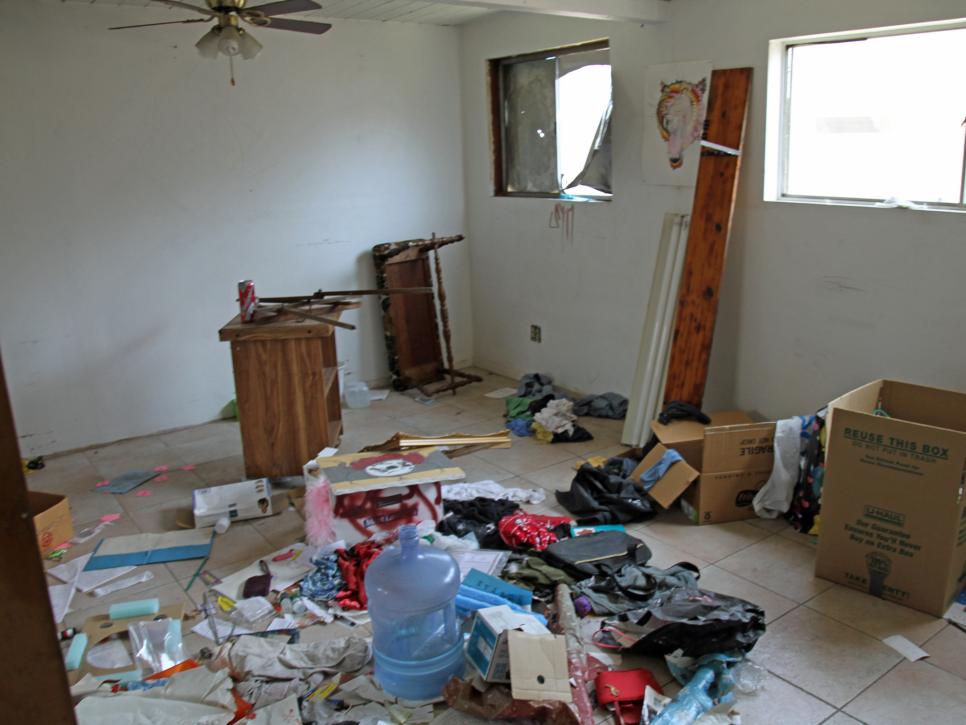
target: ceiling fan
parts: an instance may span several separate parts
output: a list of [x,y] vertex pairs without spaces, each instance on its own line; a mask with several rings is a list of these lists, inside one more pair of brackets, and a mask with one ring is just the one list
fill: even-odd
[[175,0],[152,0],[162,4],[196,12],[205,16],[173,21],[111,27],[110,30],[138,28],[164,25],[209,22],[217,23],[195,45],[202,57],[213,59],[222,54],[232,59],[236,56],[246,59],[254,58],[263,46],[246,30],[241,26],[241,22],[261,28],[285,30],[320,35],[332,28],[330,24],[282,18],[276,16],[319,9],[320,5],[312,0],[282,0],[248,8],[245,0],[205,0],[207,7],[202,7]]

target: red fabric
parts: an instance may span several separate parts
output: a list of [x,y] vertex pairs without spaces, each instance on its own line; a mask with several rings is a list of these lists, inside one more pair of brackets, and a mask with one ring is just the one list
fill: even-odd
[[375,541],[364,541],[348,549],[341,549],[337,551],[339,568],[345,583],[344,587],[336,596],[335,600],[343,609],[356,610],[367,610],[367,600],[364,581],[366,570],[374,559],[381,553],[383,545]]
[[498,524],[498,530],[502,539],[506,545],[512,548],[531,548],[537,551],[542,551],[559,539],[552,530],[559,525],[572,523],[571,518],[549,516],[519,511],[502,518]]

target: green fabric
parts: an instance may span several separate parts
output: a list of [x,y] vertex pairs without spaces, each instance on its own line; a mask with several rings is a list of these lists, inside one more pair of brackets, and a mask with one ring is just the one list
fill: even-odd
[[522,397],[510,397],[505,400],[506,408],[506,418],[510,420],[519,418],[532,419],[532,414],[528,411],[532,401],[530,398]]
[[537,557],[528,557],[524,563],[515,568],[505,570],[501,577],[530,589],[550,586],[562,583],[570,586],[575,584],[575,580],[562,570],[548,564],[543,560]]

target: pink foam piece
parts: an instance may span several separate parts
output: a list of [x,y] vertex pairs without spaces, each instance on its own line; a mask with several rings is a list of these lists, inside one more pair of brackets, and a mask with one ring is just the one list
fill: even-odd
[[195,470],[195,465],[193,464],[190,464],[182,466],[179,468],[184,471],[191,471]]
[[103,523],[111,523],[120,519],[122,514],[115,513],[110,514],[106,514],[101,517],[100,520]]
[[151,491],[143,490],[142,491],[138,491],[135,495],[139,497],[146,497],[151,496],[153,495]]
[[164,482],[168,480],[168,476],[164,475],[160,475],[153,479],[156,482]]
[[104,487],[109,485],[110,481],[108,480],[101,480],[94,485],[97,487]]
[[161,473],[166,472],[170,469],[168,465],[160,465],[152,469],[154,472],[158,472]]

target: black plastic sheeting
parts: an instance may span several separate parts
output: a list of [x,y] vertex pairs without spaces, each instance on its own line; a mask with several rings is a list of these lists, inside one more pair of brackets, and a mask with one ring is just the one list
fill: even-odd
[[580,525],[622,524],[651,519],[657,511],[642,489],[638,488],[630,478],[625,461],[635,462],[631,459],[614,458],[609,460],[601,469],[588,464],[582,465],[573,480],[569,491],[556,491],[557,501],[576,517]]

